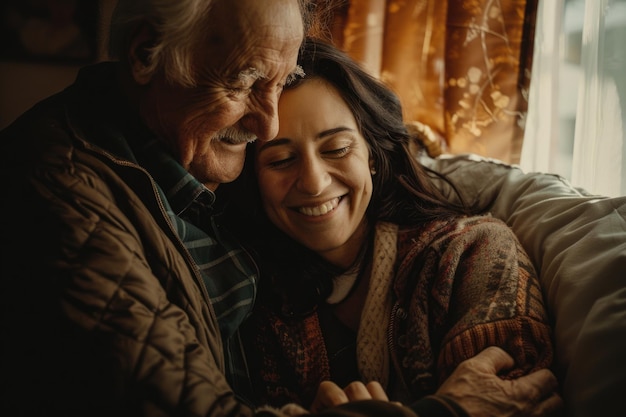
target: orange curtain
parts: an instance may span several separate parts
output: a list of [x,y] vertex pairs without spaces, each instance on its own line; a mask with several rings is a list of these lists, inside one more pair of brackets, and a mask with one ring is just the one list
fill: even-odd
[[366,69],[386,83],[401,97],[407,122],[417,121],[430,127],[441,140],[446,150],[451,153],[471,152],[513,163],[519,163],[527,105],[537,0],[334,0],[325,4],[335,3],[329,35],[334,43],[363,64]]

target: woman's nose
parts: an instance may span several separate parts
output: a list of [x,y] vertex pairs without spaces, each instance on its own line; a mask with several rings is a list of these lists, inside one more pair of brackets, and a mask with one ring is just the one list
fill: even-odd
[[322,162],[314,159],[315,158],[305,158],[298,173],[297,186],[297,190],[307,195],[314,196],[320,195],[331,182],[331,177]]

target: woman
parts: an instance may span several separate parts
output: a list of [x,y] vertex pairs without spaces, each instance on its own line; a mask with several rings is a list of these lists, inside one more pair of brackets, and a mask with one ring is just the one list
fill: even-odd
[[[411,138],[404,126],[400,104],[396,96],[335,47],[310,39],[304,44],[299,61],[306,75],[285,88],[279,101],[279,136],[251,148],[245,173],[235,185],[249,204],[250,196],[257,192],[259,207],[239,205],[229,208],[239,221],[231,226],[250,232],[248,228],[262,229],[241,236],[263,236],[247,242],[257,254],[262,278],[257,306],[245,329],[251,375],[260,401],[277,405],[293,401],[309,406],[321,381],[330,379],[341,385],[356,380],[381,382],[391,399],[409,403],[434,391],[459,363],[493,344],[502,347],[514,357],[517,365],[502,377],[515,377],[552,364],[551,332],[533,265],[506,224],[487,215],[471,216],[460,207],[450,206],[430,183],[429,174],[408,151]],[[248,222],[241,223],[241,211],[245,211]]]

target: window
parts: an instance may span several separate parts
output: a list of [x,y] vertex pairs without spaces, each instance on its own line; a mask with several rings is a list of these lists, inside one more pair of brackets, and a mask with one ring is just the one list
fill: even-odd
[[520,165],[527,172],[535,171],[556,173],[592,193],[611,196],[626,195],[626,49],[624,45],[626,38],[626,0],[544,0],[539,3],[528,115]]

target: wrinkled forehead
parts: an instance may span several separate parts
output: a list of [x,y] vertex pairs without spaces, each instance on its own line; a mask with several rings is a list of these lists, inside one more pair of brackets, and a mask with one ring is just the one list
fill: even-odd
[[197,52],[196,57],[203,72],[210,68],[214,75],[234,78],[243,71],[254,70],[257,78],[273,79],[277,77],[286,77],[285,71],[291,72],[296,66],[297,55],[304,36],[303,22],[298,0],[217,0],[211,11],[210,26],[208,28],[208,43]]
[[208,28],[212,38],[216,40],[235,42],[239,44],[244,44],[259,42],[269,39],[276,41],[284,41],[297,39],[302,40],[304,33],[303,20],[298,0],[216,0],[211,12],[211,27]]

